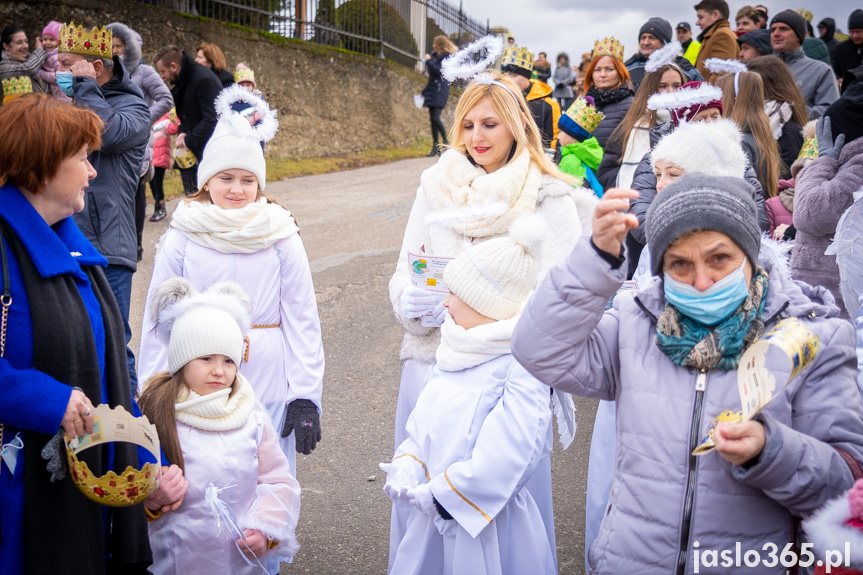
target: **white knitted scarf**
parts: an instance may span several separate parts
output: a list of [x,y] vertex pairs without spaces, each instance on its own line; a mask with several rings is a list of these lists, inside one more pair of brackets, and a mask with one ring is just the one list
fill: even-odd
[[263,197],[239,209],[223,209],[214,204],[194,201],[181,201],[172,216],[171,227],[180,231],[194,243],[224,253],[234,254],[253,253],[266,249],[278,241],[289,237],[299,230],[290,212],[277,204],[270,203]]
[[203,396],[189,389],[188,394],[181,402],[175,404],[176,420],[192,427],[206,431],[227,431],[240,428],[246,423],[256,400],[251,386],[243,376],[237,373],[238,388],[235,394],[229,397],[232,388],[226,388]]
[[520,315],[508,319],[480,325],[467,329],[457,325],[451,316],[447,315],[441,327],[441,342],[436,352],[436,364],[443,371],[458,371],[470,368],[507,354],[511,353],[511,336]]
[[455,219],[446,224],[469,237],[484,237],[497,235],[508,231],[512,222],[520,216],[534,213],[537,204],[542,177],[542,173],[538,165],[532,161],[528,151],[524,150],[506,165],[491,173],[486,173],[484,169],[470,163],[465,154],[455,150],[447,150],[436,165],[422,174],[421,182],[433,212],[463,210],[468,213],[484,206],[503,205],[505,211],[478,217],[469,221]]

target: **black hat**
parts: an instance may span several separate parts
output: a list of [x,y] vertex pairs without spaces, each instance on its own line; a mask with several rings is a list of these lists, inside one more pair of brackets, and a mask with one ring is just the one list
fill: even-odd
[[737,38],[738,45],[745,43],[756,49],[760,55],[769,55],[773,53],[773,50],[771,45],[770,34],[766,29],[756,29],[748,32]]
[[785,24],[793,30],[802,44],[806,37],[806,20],[798,13],[795,10],[787,9],[774,16],[770,24],[772,30],[772,23],[781,23]]
[[664,45],[670,42],[672,38],[672,32],[670,23],[665,19],[657,17],[653,17],[648,20],[641,28],[639,31],[639,39],[643,34],[647,33],[651,34],[660,40]]
[[859,9],[855,9],[851,14],[848,21],[849,31],[852,29],[863,29],[863,10]]
[[676,27],[676,29],[681,29],[681,28],[691,32],[691,27],[689,23],[687,22],[680,22]]
[[839,134],[845,134],[846,144],[863,136],[863,82],[857,82],[847,89],[841,97],[828,107],[824,115],[831,118],[832,133],[834,138]]

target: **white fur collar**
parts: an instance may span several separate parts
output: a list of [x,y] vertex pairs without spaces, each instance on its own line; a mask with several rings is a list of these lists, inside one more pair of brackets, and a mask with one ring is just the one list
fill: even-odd
[[451,316],[447,315],[441,329],[441,342],[436,353],[437,366],[443,371],[460,371],[511,353],[511,336],[520,315],[506,320],[501,320],[467,329],[459,326],[455,323]]
[[[455,217],[444,224],[469,237],[485,237],[505,233],[517,217],[533,213],[536,208],[543,175],[538,165],[531,160],[529,152],[525,149],[511,161],[493,173],[488,174],[481,167],[473,165],[464,154],[456,150],[449,150],[443,154],[437,164],[423,173],[421,179],[432,213],[444,210],[466,210],[470,217],[462,219]],[[500,205],[500,210],[475,211]]]
[[816,557],[829,550],[836,550],[844,552],[846,542],[850,543],[850,549],[852,550],[851,567],[859,570],[863,569],[863,557],[859,556],[863,546],[863,531],[846,524],[851,517],[847,494],[829,502],[820,510],[802,524],[806,534],[806,539],[814,544]]
[[251,386],[243,376],[238,373],[237,378],[239,387],[234,395],[229,397],[231,389],[227,388],[207,395],[200,395],[190,389],[186,398],[175,404],[176,417],[177,421],[204,431],[226,431],[240,428],[246,423],[256,400]]

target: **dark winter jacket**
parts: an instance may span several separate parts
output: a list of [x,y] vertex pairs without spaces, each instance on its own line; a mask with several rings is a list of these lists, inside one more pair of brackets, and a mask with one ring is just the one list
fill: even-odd
[[833,56],[833,68],[837,78],[844,78],[845,74],[850,70],[859,67],[863,62],[863,44],[857,45],[850,38],[839,44],[836,49]]
[[[629,232],[641,245],[646,243],[646,228],[644,224],[648,208],[657,195],[656,188],[657,181],[650,160],[650,153],[644,156],[633,177],[632,188],[639,192],[639,198],[632,201],[629,212],[637,216],[640,226]],[[743,177],[755,190],[754,200],[756,204],[759,226],[763,230],[767,230],[769,226],[769,221],[764,201],[763,189],[757,178],[756,174],[751,165],[749,165]],[[659,140],[673,130],[673,125],[669,122],[657,126],[651,129],[651,150],[655,147]]]
[[823,286],[832,293],[844,317],[848,317],[839,288],[839,272],[835,257],[823,254],[831,242],[841,215],[854,202],[853,195],[860,188],[863,181],[863,138],[859,138],[843,146],[838,161],[828,157],[819,157],[799,172],[796,181],[793,216],[797,233],[796,242],[791,255],[791,272],[794,279],[816,286]]
[[802,132],[802,127],[792,119],[783,125],[781,134],[777,141],[781,159],[786,168],[790,169],[791,166],[797,158],[802,147],[804,139]]
[[531,82],[531,86],[524,93],[528,107],[536,124],[540,131],[543,148],[548,149],[556,146],[556,142],[558,130],[557,123],[561,113],[559,104],[551,98],[551,88],[545,83],[536,80]]
[[591,135],[597,139],[601,147],[605,148],[609,138],[625,116],[635,97],[631,94],[618,101],[602,106],[597,99],[596,106],[597,110],[604,114],[604,118]]
[[135,196],[150,135],[150,113],[140,89],[134,84],[120,59],[114,56],[114,77],[100,88],[95,79],[84,77],[73,77],[74,105],[94,111],[105,122],[100,149],[91,153],[89,159],[97,173],[87,189],[84,210],[75,215],[75,221],[86,237],[111,264],[136,269],[137,255],[137,242],[135,222]]
[[[644,77],[645,73],[644,68],[648,58],[637,52],[633,56],[624,63],[625,66],[629,72],[632,85],[633,93],[636,93]],[[691,62],[682,56],[677,56],[674,61],[677,66],[681,68],[687,78],[687,81],[701,81],[704,79],[697,69],[693,66]]]
[[834,19],[830,18],[824,18],[818,25],[818,27],[824,26],[826,30],[824,34],[819,38],[827,45],[831,60],[832,62],[834,59],[835,52],[840,43],[840,41],[835,38],[836,25]]
[[199,162],[203,157],[203,150],[214,130],[217,120],[214,104],[215,99],[223,87],[219,79],[210,68],[200,65],[184,52],[182,65],[177,82],[171,90],[177,114],[181,122],[179,133],[186,133],[185,142],[186,147],[194,153]]
[[804,54],[802,47],[793,51],[775,54],[789,66],[805,100],[810,121],[822,116],[829,105],[839,98],[839,93],[836,79],[830,66],[822,62],[811,59]]
[[448,101],[450,92],[450,84],[441,76],[441,68],[443,60],[450,55],[447,53],[440,54],[434,53],[425,63],[429,78],[428,82],[422,93],[424,100],[424,106],[431,108],[445,108]]
[[234,75],[226,69],[220,72],[216,72],[212,65],[210,68],[220,81],[223,88],[229,87],[235,83],[235,79]]

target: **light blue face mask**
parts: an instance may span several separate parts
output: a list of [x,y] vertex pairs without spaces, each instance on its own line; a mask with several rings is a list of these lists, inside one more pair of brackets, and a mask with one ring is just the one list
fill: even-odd
[[704,291],[700,291],[691,285],[675,280],[665,271],[664,276],[664,292],[666,301],[675,307],[682,314],[706,326],[714,326],[719,324],[733,313],[740,305],[747,296],[749,292],[743,269],[747,261],[745,257],[742,266],[738,269],[712,285]]
[[56,74],[56,81],[58,86],[66,95],[70,97],[74,97],[73,84],[73,74],[69,71],[58,71]]

